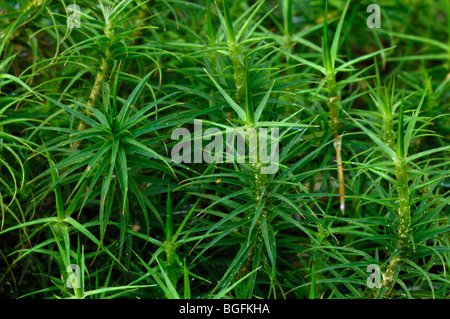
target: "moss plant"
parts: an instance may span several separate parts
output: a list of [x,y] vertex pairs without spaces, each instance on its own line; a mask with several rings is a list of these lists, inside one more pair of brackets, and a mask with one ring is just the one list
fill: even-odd
[[[367,8],[372,1],[262,0],[255,1],[169,0],[76,0],[79,11],[69,11],[68,2],[52,0],[2,0],[0,10],[0,298],[98,299],[103,298],[166,299],[346,299],[373,298],[446,299],[450,292],[449,187],[449,51],[450,1],[397,1],[381,6],[381,28],[371,28]],[[79,14],[80,25],[69,26],[68,20]]]
[[[104,47],[104,56],[102,56],[98,70],[95,76],[95,80],[91,90],[88,98],[87,105],[92,108],[96,106],[97,100],[100,96],[102,92],[103,85],[107,80],[109,76],[109,72],[111,67],[111,63],[112,55],[110,50],[110,46],[112,43],[114,35],[114,31],[111,24],[110,18],[111,14],[108,7],[102,7],[104,18],[104,28],[103,32],[106,39],[106,43]],[[82,131],[86,129],[87,125],[84,121],[80,121],[77,127],[78,131]],[[79,143],[75,142],[72,146],[72,148],[76,149],[79,147]],[[91,115],[91,111],[87,107],[85,111],[86,115]]]
[[[398,239],[396,252],[399,252],[392,259],[390,262],[384,278],[383,285],[388,288],[392,286],[397,267],[405,257],[410,246],[411,236],[410,196],[409,181],[407,164],[405,156],[404,133],[404,117],[403,100],[401,106],[399,113],[398,130],[398,135],[395,162],[394,160],[395,168],[396,185],[397,191],[398,213],[396,226]],[[388,137],[388,143],[390,140]]]

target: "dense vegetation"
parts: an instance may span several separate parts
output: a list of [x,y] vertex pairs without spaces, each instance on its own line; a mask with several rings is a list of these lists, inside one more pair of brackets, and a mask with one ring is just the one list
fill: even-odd
[[[449,298],[449,211],[450,1],[309,1],[111,0],[3,0],[0,4],[0,292],[1,298],[328,298]],[[225,149],[206,147],[228,131],[255,132],[260,137],[265,128],[272,146],[278,144],[276,169],[267,173],[264,154],[225,161]],[[184,161],[173,157],[174,148],[180,147],[177,131],[188,131],[192,147],[180,151]],[[203,159],[195,160],[199,138],[193,131],[199,122],[203,126]],[[379,4],[381,15],[377,21],[376,11],[366,10],[372,2]]]

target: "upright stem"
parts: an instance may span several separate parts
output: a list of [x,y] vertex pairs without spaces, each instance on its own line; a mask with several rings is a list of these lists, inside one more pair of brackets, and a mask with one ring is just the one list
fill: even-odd
[[[97,73],[94,84],[91,90],[87,104],[90,108],[95,106],[97,97],[101,94],[102,87],[104,82],[106,81],[109,67],[106,58],[102,58],[102,60],[99,71]],[[78,132],[84,131],[87,127],[86,123],[83,121],[81,119],[77,127]],[[78,149],[81,141],[76,141],[70,145],[72,149]],[[84,113],[88,116],[91,116],[91,111],[86,108]]]
[[[90,107],[94,107],[96,102],[97,97],[101,94],[102,87],[103,83],[107,80],[108,64],[106,58],[102,58],[102,60],[99,71],[97,73],[94,84],[91,90],[87,104]],[[82,121],[81,121],[78,126],[78,130],[81,131],[85,129],[86,128],[86,124]],[[88,108],[85,111],[86,115],[91,113]]]
[[242,54],[240,45],[233,42],[229,44],[229,49],[230,57],[232,61],[234,70],[234,76],[236,88],[236,99],[241,103],[245,98],[245,69],[242,60]]
[[398,248],[403,250],[407,248],[409,244],[410,240],[409,236],[410,228],[410,205],[409,198],[408,175],[406,169],[405,161],[403,158],[396,162],[396,171],[398,187],[399,212],[398,219],[399,224],[398,231]]
[[388,114],[385,114],[383,120],[383,125],[384,141],[391,149],[395,151],[395,134],[393,128],[393,119],[392,115]]
[[399,209],[398,207],[397,228],[397,249],[398,253],[391,260],[384,277],[383,284],[388,290],[392,289],[396,269],[402,262],[405,257],[410,241],[410,225],[411,221],[410,212],[409,189],[408,183],[409,179],[407,171],[407,162],[405,158],[407,151],[405,150],[404,139],[403,116],[403,99],[402,102],[399,116],[398,127],[398,137],[396,147],[396,157],[394,161],[395,167],[395,172],[397,184],[398,200]]
[[[256,201],[257,203],[254,209],[253,213],[256,214],[258,206],[261,201],[264,194],[267,182],[267,176],[261,173],[261,163],[258,155],[258,159],[256,163],[252,163],[251,165],[254,171],[255,176],[256,196]],[[251,271],[252,271],[251,266],[252,266],[255,254],[256,243],[254,243],[247,254],[245,263],[236,275],[236,279],[238,280],[243,277]],[[247,282],[252,278],[248,278],[247,280],[242,283],[238,286],[242,293],[245,298],[251,298],[251,293],[249,297],[248,294],[250,292],[245,289]],[[260,213],[266,217],[267,211],[264,207]],[[248,237],[248,230],[245,235]],[[244,245],[248,245],[248,242],[245,242]],[[258,225],[260,225],[259,220],[257,221]]]
[[399,206],[397,223],[398,221],[397,234],[398,238],[397,249],[401,252],[393,257],[385,274],[383,285],[388,289],[392,288],[393,281],[396,271],[396,267],[401,264],[402,261],[405,257],[410,241],[410,205],[409,198],[408,175],[406,169],[406,164],[404,158],[398,158],[395,163],[395,171],[397,182],[398,200]]
[[173,242],[172,239],[167,239],[165,244],[166,260],[168,267],[167,271],[169,279],[175,288],[177,287],[176,268],[176,263],[174,258],[174,254],[176,254],[176,243]]
[[[107,81],[110,66],[109,61],[112,55],[108,45],[105,50],[105,55],[102,59],[99,70],[96,75],[95,81],[90,93],[89,98],[87,104],[90,107],[94,107],[96,103],[98,97],[102,91],[103,83]],[[105,34],[110,41],[113,36],[113,32],[110,28],[109,22],[108,21],[105,30]],[[77,131],[84,131],[87,127],[85,121],[80,121],[77,127]],[[78,149],[81,141],[77,141],[71,144],[72,149]],[[86,107],[85,112],[87,116],[91,116],[91,112]]]
[[[69,229],[67,224],[62,193],[60,186],[59,185],[54,188],[55,200],[57,215],[58,222],[51,226],[58,247],[60,252],[64,268],[61,272],[65,272],[70,265],[70,236]],[[83,286],[79,287],[75,285],[73,288],[75,293],[76,298],[80,299],[84,297],[84,290]],[[51,175],[52,180],[53,184],[57,183],[59,177],[56,170],[52,170]],[[47,154],[50,168],[54,168],[54,163],[50,158],[48,152]],[[76,276],[83,276],[81,274],[76,274]],[[76,278],[76,280],[81,280],[80,277]]]
[[335,105],[336,101],[340,101],[340,97],[337,91],[336,81],[334,72],[329,72],[326,77],[329,100],[329,104],[331,116],[331,120],[334,132],[334,146],[336,154],[336,158],[337,170],[339,185],[340,205],[340,209],[344,214],[345,210],[345,181],[341,150],[342,146],[342,135],[338,135],[340,123],[339,119],[340,117],[339,109],[336,110]]
[[243,102],[245,98],[245,80],[246,76],[244,62],[242,54],[241,47],[236,38],[232,21],[228,6],[228,2],[223,0],[223,5],[226,27],[230,58],[231,58],[234,70],[234,76],[236,88],[236,100],[239,102]]

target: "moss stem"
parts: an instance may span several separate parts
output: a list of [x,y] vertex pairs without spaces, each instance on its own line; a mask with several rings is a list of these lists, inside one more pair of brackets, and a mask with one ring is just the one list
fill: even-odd
[[340,97],[337,91],[336,81],[334,72],[327,74],[326,79],[329,98],[329,107],[330,109],[332,126],[334,131],[334,146],[336,154],[337,173],[338,177],[339,186],[340,204],[340,209],[342,213],[345,213],[345,181],[343,164],[342,159],[342,135],[339,135],[339,131],[340,121],[339,122],[340,114],[339,109],[336,110],[335,105],[337,101],[340,101]]
[[[98,72],[97,72],[94,84],[90,92],[89,97],[87,104],[90,107],[94,107],[96,103],[98,96],[101,94],[103,85],[107,80],[108,75],[110,67],[109,65],[109,61],[112,55],[108,45],[105,50],[105,55],[102,59]],[[110,41],[114,35],[108,22],[105,29],[105,34]],[[84,131],[87,127],[86,123],[83,121],[81,119],[77,127],[77,131]],[[78,149],[81,141],[77,141],[71,144],[71,149]],[[91,111],[86,107],[85,112],[86,116],[91,116]]]
[[238,43],[229,43],[229,49],[230,57],[232,61],[234,70],[234,76],[236,88],[236,99],[240,102],[244,101],[245,97],[245,69],[243,63],[241,48]]
[[410,215],[409,186],[408,188],[408,176],[406,166],[406,162],[404,158],[397,158],[395,162],[395,171],[397,182],[398,200],[397,235],[398,238],[397,243],[397,250],[400,252],[392,258],[385,274],[383,284],[388,290],[392,289],[392,286],[397,266],[401,265],[402,261],[405,257],[410,241],[410,224],[411,220]]

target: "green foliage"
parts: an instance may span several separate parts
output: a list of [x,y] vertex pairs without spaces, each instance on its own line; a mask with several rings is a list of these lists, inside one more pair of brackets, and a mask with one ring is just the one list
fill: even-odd
[[[381,6],[381,29],[366,27],[368,1],[289,1],[79,0],[80,28],[68,28],[68,2],[53,0],[3,1],[0,5],[0,292],[1,298],[449,298],[449,204],[450,8],[449,1],[385,1]],[[170,156],[177,142],[171,135],[181,127],[193,132],[198,119],[205,130],[250,132],[265,128],[269,136],[278,131],[279,156],[276,171],[265,174],[266,162],[260,152],[253,160],[179,163]],[[382,287],[368,288],[368,265],[380,266]],[[196,143],[195,133],[188,137]]]

